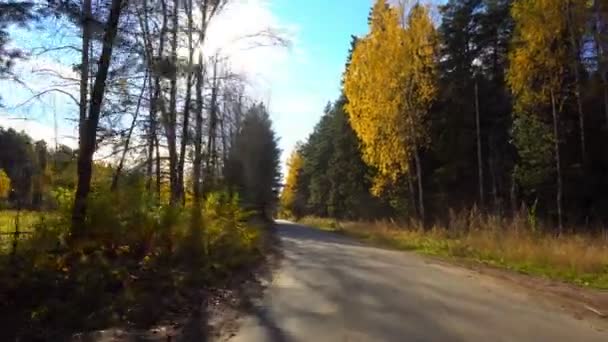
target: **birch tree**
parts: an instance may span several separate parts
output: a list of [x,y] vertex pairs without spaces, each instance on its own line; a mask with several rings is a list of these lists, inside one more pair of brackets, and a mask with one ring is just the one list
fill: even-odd
[[[567,35],[567,15],[564,9],[567,0],[518,0],[513,3],[512,14],[515,22],[514,47],[509,54],[510,66],[507,75],[507,81],[515,98],[514,139],[523,161],[519,166],[519,180],[525,179],[528,169],[532,173],[538,173],[547,159],[547,142],[553,144],[553,152],[556,189],[555,194],[558,227],[560,233],[563,225],[562,208],[563,193],[560,140],[560,117],[562,105],[566,95],[563,85],[568,59],[568,52],[563,40]],[[529,148],[536,146],[530,142],[537,142],[535,151]],[[550,139],[544,138],[550,135]],[[537,144],[544,141],[545,144]]]

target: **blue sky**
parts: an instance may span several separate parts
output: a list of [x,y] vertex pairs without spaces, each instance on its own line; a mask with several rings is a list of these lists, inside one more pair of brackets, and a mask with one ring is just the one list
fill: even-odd
[[[367,16],[373,0],[231,0],[232,4],[216,21],[215,27],[210,28],[211,47],[216,48],[235,38],[269,27],[285,33],[293,41],[289,49],[278,47],[241,51],[238,47],[228,49],[234,60],[234,67],[247,75],[252,84],[252,96],[269,103],[276,132],[279,137],[284,161],[297,142],[306,139],[318,121],[327,102],[335,100],[339,96],[341,78],[352,34],[361,35],[367,31]],[[23,129],[36,138],[50,140],[54,139],[53,108],[57,108],[60,140],[64,143],[74,144],[75,130],[73,119],[77,113],[75,105],[65,96],[46,96],[18,109],[10,108],[30,97],[30,91],[12,82],[0,81],[0,91],[8,108],[0,109],[0,125]],[[49,75],[34,76],[32,69],[50,69],[60,74],[76,77],[63,52],[32,58],[17,68],[28,87],[39,90],[49,83]],[[47,27],[46,33],[14,31],[13,44],[27,49],[44,45],[61,45],[73,38],[63,37]],[[9,119],[9,118],[28,117],[28,121]]]
[[277,132],[281,137],[283,149],[286,155],[290,152],[297,141],[305,139],[321,116],[325,104],[336,99],[340,90],[340,80],[350,45],[351,34],[362,35],[367,31],[367,18],[371,4],[371,0],[312,0],[306,1],[274,0],[271,5],[272,11],[281,21],[295,26],[297,30],[294,46],[304,54],[303,61],[294,60],[289,67],[289,79],[272,86],[271,106]]

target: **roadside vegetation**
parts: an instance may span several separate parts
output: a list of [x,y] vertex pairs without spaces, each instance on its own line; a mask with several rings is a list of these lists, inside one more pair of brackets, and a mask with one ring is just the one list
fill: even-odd
[[[0,311],[2,322],[1,340],[63,340],[75,333],[114,327],[149,327],[164,320],[183,319],[200,310],[206,294],[212,288],[224,286],[233,276],[244,272],[263,260],[266,244],[272,223],[271,214],[275,205],[279,172],[278,151],[268,115],[263,105],[256,104],[244,113],[242,129],[235,133],[229,154],[229,162],[222,165],[216,178],[206,177],[214,186],[202,190],[197,201],[194,189],[188,189],[182,205],[171,204],[168,184],[162,178],[158,192],[148,188],[145,174],[137,170],[130,170],[117,189],[112,190],[111,185],[118,169],[102,163],[94,163],[95,172],[94,187],[88,198],[84,232],[76,236],[73,231],[73,214],[76,153],[67,153],[71,157],[48,165],[32,177],[20,178],[21,163],[40,165],[39,155],[31,152],[22,162],[13,158],[0,159],[0,165],[7,169],[7,179],[13,177],[10,194],[1,199],[4,209],[0,213]],[[14,148],[30,149],[33,145],[26,134],[0,128],[0,149],[4,150],[5,137],[20,137]],[[42,158],[52,160],[57,157],[56,151],[43,151]],[[247,157],[251,154],[268,162],[261,165]],[[265,144],[256,145],[251,139]]]
[[377,0],[371,10],[368,34],[353,38],[343,76],[341,96],[327,107],[311,135],[292,151],[281,201],[282,216],[382,245],[432,255],[482,263],[595,288],[608,289],[608,180],[606,170],[608,159],[604,143],[608,138],[607,29],[608,9],[603,1],[529,0],[451,0],[438,7],[411,2],[401,2],[401,6]]
[[[11,119],[43,119],[47,123],[55,119],[54,139],[36,141],[27,133],[0,126],[0,333],[1,341],[68,341],[74,334],[109,328],[149,328],[161,322],[181,323],[190,316],[202,315],[207,297],[214,288],[225,286],[230,279],[251,273],[251,268],[262,260],[276,205],[280,176],[278,140],[272,127],[267,106],[250,96],[250,80],[231,69],[230,56],[223,55],[221,47],[208,47],[205,41],[208,26],[231,0],[154,2],[117,0],[97,1],[3,1],[0,5],[0,79],[10,86],[23,86],[33,97],[21,104],[0,93],[0,106]],[[251,47],[282,45],[285,41],[266,31],[259,34],[252,32],[238,41]],[[36,37],[34,47],[10,39],[21,34]],[[67,129],[78,134],[66,139],[58,133]],[[50,65],[30,71],[27,62]],[[56,35],[70,38],[64,42],[48,38]],[[201,320],[199,328],[205,335],[207,327]]]

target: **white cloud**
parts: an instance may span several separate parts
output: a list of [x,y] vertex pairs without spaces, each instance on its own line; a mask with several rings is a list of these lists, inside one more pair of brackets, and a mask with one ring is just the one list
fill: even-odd
[[63,144],[75,148],[76,146],[75,133],[68,127],[64,125],[58,128],[56,133],[52,125],[39,122],[34,119],[21,117],[4,113],[0,113],[0,127],[8,128],[12,128],[19,132],[23,131],[35,140],[42,140],[46,141],[48,146],[55,146],[55,138],[59,144]]
[[[254,97],[266,98],[272,86],[277,83],[288,79],[290,63],[294,57],[302,58],[302,52],[297,45],[297,37],[298,29],[295,25],[284,22],[273,13],[268,0],[233,0],[214,18],[210,25],[204,51],[213,54],[217,51],[230,57],[230,65],[234,71],[245,76],[249,83],[249,89]],[[285,46],[279,46],[272,35],[276,35],[290,42],[291,49]]]

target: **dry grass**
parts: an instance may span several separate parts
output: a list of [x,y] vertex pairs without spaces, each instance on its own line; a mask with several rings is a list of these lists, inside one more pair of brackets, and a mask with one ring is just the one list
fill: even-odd
[[332,220],[309,218],[302,220],[303,223],[322,227],[377,244],[399,249],[418,251],[425,254],[484,263],[529,274],[538,275],[590,287],[608,289],[608,240],[607,236],[575,234],[563,235],[559,237],[552,234],[542,233],[543,229],[525,215],[519,215],[512,219],[483,215],[474,210],[470,212],[451,216],[448,226],[435,226],[425,230],[418,222],[398,223],[385,221],[367,222],[344,222],[337,224]]

